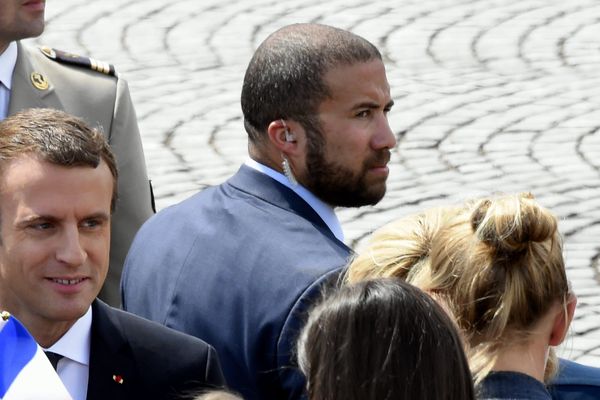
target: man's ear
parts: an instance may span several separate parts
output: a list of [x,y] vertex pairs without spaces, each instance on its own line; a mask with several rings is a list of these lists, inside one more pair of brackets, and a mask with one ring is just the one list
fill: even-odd
[[554,320],[549,342],[550,346],[558,346],[563,342],[567,334],[570,325],[574,316],[575,309],[577,302],[577,297],[573,294],[569,294],[565,304],[561,305],[560,311],[556,313]]
[[267,129],[267,133],[270,141],[280,152],[287,154],[292,153],[296,150],[298,143],[296,133],[293,129],[298,125],[293,122],[288,123],[283,119],[278,119],[270,123]]

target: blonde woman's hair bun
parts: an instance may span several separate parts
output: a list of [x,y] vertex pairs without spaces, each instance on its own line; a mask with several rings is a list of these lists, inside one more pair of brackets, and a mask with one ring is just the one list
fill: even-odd
[[531,193],[523,193],[516,195],[501,196],[494,198],[484,199],[475,204],[471,216],[471,225],[478,239],[488,245],[498,255],[503,255],[509,257],[521,255],[529,249],[531,243],[538,242],[543,242],[553,237],[557,229],[556,219],[550,212],[538,204]]

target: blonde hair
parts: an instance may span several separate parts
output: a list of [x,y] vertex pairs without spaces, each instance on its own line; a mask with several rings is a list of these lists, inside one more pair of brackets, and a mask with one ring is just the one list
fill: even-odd
[[345,283],[355,283],[366,279],[394,277],[402,279],[426,291],[431,287],[430,264],[429,255],[434,237],[449,221],[456,214],[456,210],[453,206],[446,208],[433,208],[420,213],[406,216],[383,226],[372,233],[365,249],[352,260],[344,276]]
[[[402,279],[429,292],[440,301],[454,317],[464,336],[470,365],[476,382],[480,382],[491,370],[501,350],[510,343],[527,340],[528,334],[541,317],[558,301],[564,302],[569,292],[556,217],[536,202],[531,194],[501,196],[470,201],[459,207],[437,208],[397,220],[374,232],[365,250],[350,263],[344,279],[348,283],[366,279],[394,276]],[[545,370],[547,379],[555,373],[556,358],[552,350]]]
[[215,390],[213,391],[207,392],[196,397],[194,397],[194,400],[243,400],[242,398],[227,391],[223,390]]
[[[447,227],[440,232],[430,254],[432,269],[456,275],[452,289],[440,293],[464,334],[469,347],[468,354],[472,371],[477,382],[481,381],[491,370],[499,354],[505,346],[516,341],[526,341],[532,329],[556,302],[565,302],[569,291],[562,252],[562,244],[557,228],[557,219],[551,212],[538,204],[530,193],[483,199],[472,203],[462,223]],[[557,362],[553,354],[546,370],[546,377],[552,374]]]

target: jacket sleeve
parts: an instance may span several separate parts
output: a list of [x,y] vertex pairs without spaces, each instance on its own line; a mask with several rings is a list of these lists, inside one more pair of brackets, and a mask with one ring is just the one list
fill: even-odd
[[323,289],[337,284],[341,272],[343,267],[329,271],[320,277],[302,292],[300,296],[292,307],[282,327],[279,339],[277,345],[277,361],[278,379],[282,392],[282,396],[289,400],[303,399],[307,399],[305,388],[306,385],[305,378],[298,366],[297,357],[297,341],[300,333],[305,324],[309,313],[312,308],[320,299]]

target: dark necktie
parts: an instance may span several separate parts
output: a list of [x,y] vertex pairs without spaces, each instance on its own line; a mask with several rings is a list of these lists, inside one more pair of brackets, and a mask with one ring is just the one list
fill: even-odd
[[54,369],[57,370],[57,365],[60,359],[64,357],[63,356],[53,352],[47,351],[44,352],[51,363]]

